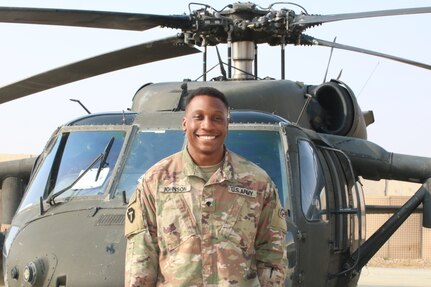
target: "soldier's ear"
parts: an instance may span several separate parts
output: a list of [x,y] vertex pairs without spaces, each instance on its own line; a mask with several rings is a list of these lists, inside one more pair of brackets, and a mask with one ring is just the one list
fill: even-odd
[[183,117],[182,122],[182,128],[184,132],[188,129],[186,127],[187,121],[186,117]]

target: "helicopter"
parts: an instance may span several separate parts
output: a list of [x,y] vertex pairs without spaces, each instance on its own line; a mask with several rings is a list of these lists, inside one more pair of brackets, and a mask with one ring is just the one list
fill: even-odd
[[[309,14],[303,7],[299,14],[278,4],[263,8],[253,3],[237,2],[218,9],[206,4],[195,4],[187,15],[164,15],[0,7],[0,22],[87,26],[102,28],[136,28],[143,30],[160,25],[181,30],[180,34],[73,64],[0,88],[0,102],[7,102],[63,84],[117,69],[178,56],[197,54],[202,51],[204,65],[208,47],[228,43],[228,62],[219,61],[220,75],[210,80],[206,78],[207,67],[203,67],[203,81],[186,80],[143,85],[135,94],[130,111],[93,113],[70,121],[56,129],[38,158],[0,163],[0,176],[2,180],[2,224],[7,229],[3,246],[3,275],[6,286],[117,286],[123,284],[125,238],[123,234],[126,206],[140,176],[156,161],[180,149],[186,144],[181,128],[184,100],[189,91],[203,85],[216,87],[226,94],[232,107],[230,129],[226,144],[228,148],[252,160],[267,170],[279,189],[289,227],[287,252],[289,260],[286,286],[356,286],[361,269],[410,214],[423,203],[424,226],[431,226],[429,181],[431,159],[388,152],[367,139],[367,126],[373,123],[373,114],[361,110],[353,92],[345,83],[336,79],[313,85],[284,79],[260,78],[255,65],[258,61],[256,44],[285,45],[321,45],[377,55],[374,51],[345,46],[305,35],[305,31],[319,24],[356,18],[423,13],[431,13],[431,8],[346,14],[320,15]],[[365,241],[364,226],[365,204],[358,177],[373,179],[393,179],[424,183],[410,200],[370,238]],[[384,54],[378,55],[430,70],[429,65]],[[281,72],[285,68],[281,59]]]

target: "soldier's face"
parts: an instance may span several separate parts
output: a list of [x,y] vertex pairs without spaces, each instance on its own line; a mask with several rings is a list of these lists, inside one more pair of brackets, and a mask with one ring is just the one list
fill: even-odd
[[192,99],[192,100],[188,105],[183,120],[182,125],[187,137],[188,143],[188,152],[196,164],[203,166],[213,165],[219,163],[222,159],[224,155],[224,150],[223,146],[225,138],[227,134],[228,126],[228,112],[223,102],[217,98],[203,95],[199,95]]

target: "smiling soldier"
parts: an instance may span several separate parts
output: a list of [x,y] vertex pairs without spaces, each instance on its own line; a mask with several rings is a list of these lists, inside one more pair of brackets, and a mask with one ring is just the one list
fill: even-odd
[[127,240],[125,286],[283,286],[287,261],[285,250],[286,223],[275,186],[265,171],[249,161],[227,150],[224,144],[228,129],[229,121],[228,103],[223,93],[213,88],[206,87],[195,90],[188,96],[182,126],[187,138],[187,146],[184,150],[162,160],[149,169],[145,174],[129,204],[125,230]]

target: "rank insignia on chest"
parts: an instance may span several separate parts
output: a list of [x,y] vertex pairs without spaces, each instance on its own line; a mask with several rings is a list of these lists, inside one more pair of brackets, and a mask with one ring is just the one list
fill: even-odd
[[159,186],[159,192],[164,193],[179,193],[190,192],[191,188],[190,185],[180,185],[170,184],[172,185],[163,186]]
[[257,195],[257,191],[241,187],[235,186],[229,186],[229,192],[237,194],[244,195],[246,196],[255,198]]

